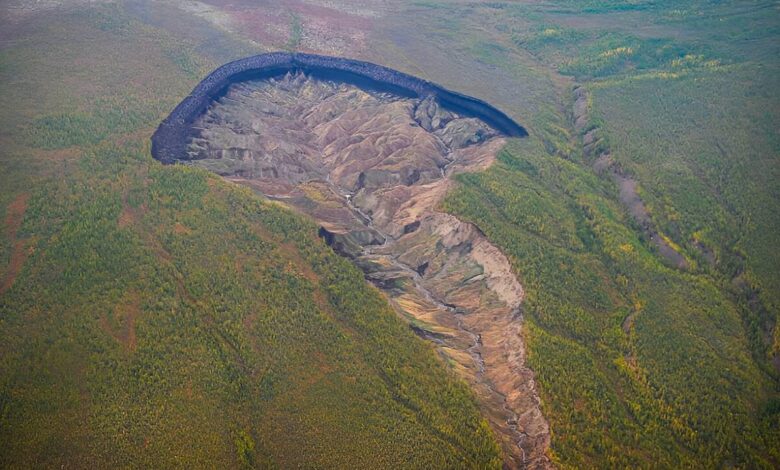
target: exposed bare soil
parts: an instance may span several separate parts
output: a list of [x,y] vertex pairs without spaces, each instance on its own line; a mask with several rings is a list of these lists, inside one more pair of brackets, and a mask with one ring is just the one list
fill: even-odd
[[6,216],[4,222],[4,230],[13,248],[9,263],[4,272],[2,278],[0,285],[0,295],[6,292],[13,284],[25,261],[30,253],[31,246],[28,239],[22,239],[18,238],[18,233],[20,229],[29,198],[29,193],[22,193],[16,197],[6,209]]
[[433,99],[421,100],[365,91],[354,86],[321,81],[299,74],[277,79],[236,84],[193,125],[196,135],[189,144],[189,163],[207,168],[310,215],[321,224],[320,234],[339,252],[350,257],[385,294],[418,334],[434,342],[445,359],[474,388],[485,414],[500,437],[509,467],[548,467],[549,426],[541,413],[532,370],[526,368],[521,305],[524,293],[505,256],[473,226],[435,209],[451,185],[451,174],[477,170],[489,167],[505,140],[479,119],[464,117],[440,108]]

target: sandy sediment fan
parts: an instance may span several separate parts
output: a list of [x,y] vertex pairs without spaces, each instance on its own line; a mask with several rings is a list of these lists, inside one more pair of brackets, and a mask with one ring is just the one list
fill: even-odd
[[231,84],[245,81],[275,77],[291,72],[300,71],[321,79],[351,83],[362,88],[392,93],[403,96],[424,98],[432,95],[442,107],[466,116],[477,117],[504,135],[511,137],[523,137],[528,135],[527,131],[504,113],[481,100],[452,91],[430,82],[383,66],[356,60],[308,54],[279,52],[258,55],[234,61],[220,67],[205,78],[173,111],[160,125],[152,137],[152,156],[163,163],[170,163],[187,158],[186,146],[192,132],[191,125],[208,107],[210,103],[224,95]]

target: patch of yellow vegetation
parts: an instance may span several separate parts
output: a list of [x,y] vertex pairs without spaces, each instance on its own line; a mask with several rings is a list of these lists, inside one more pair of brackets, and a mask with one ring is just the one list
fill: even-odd
[[670,247],[684,258],[690,269],[694,270],[697,268],[697,264],[695,260],[691,258],[684,252],[682,248],[671,239],[663,233],[659,232],[658,234],[667,244]]
[[678,245],[672,240],[662,232],[659,232],[658,235],[673,249],[679,253],[681,253],[681,247]]
[[683,69],[678,72],[670,72],[664,71],[644,73],[617,79],[608,79],[595,81],[589,86],[593,89],[605,88],[619,86],[631,82],[646,80],[655,80],[653,79],[667,80],[678,79],[688,74],[688,70]]
[[308,199],[323,205],[326,207],[342,207],[341,202],[337,200],[337,197],[325,186],[314,182],[300,185],[300,188]]
[[600,57],[609,58],[623,55],[624,56],[628,56],[633,55],[635,51],[634,48],[627,46],[622,46],[609,50],[605,51],[600,54]]
[[697,67],[713,69],[719,67],[722,63],[718,60],[714,59],[710,60],[706,60],[704,55],[698,54],[687,54],[680,58],[672,60],[670,64],[672,68],[687,67]]
[[644,307],[644,303],[641,299],[634,297],[632,299],[633,307],[635,312],[640,312]]

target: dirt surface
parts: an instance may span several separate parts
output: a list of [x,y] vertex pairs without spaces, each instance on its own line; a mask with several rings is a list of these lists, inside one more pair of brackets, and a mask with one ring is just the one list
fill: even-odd
[[505,256],[473,226],[435,209],[452,184],[450,176],[458,172],[482,170],[491,164],[506,140],[482,121],[441,109],[435,100],[405,98],[311,78],[301,74],[289,74],[281,79],[237,83],[192,126],[196,134],[189,144],[188,163],[208,169],[309,214],[321,224],[320,234],[338,251],[351,258],[366,272],[366,277],[382,289],[399,312],[419,335],[435,343],[444,359],[474,388],[486,417],[498,433],[509,467],[549,468],[548,455],[549,426],[541,413],[532,370],[526,368],[521,307],[524,293]]
[[0,295],[6,292],[14,283],[20,271],[30,252],[31,247],[28,239],[19,238],[18,233],[21,227],[29,198],[29,193],[22,193],[15,198],[9,205],[6,210],[6,216],[4,222],[4,230],[9,241],[13,248],[9,263],[4,272],[2,278],[0,285]]

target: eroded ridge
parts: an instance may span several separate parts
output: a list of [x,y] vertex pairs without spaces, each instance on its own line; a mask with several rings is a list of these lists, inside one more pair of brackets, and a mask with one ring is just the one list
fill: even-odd
[[502,441],[508,467],[543,468],[551,466],[546,454],[549,443],[549,427],[541,413],[532,371],[525,365],[521,305],[524,293],[505,256],[472,225],[435,210],[451,183],[451,174],[489,167],[505,140],[498,131],[479,119],[443,109],[434,97],[418,98],[362,89],[352,84],[322,80],[300,73],[289,73],[281,77],[235,83],[192,124],[183,161],[203,167],[288,204],[314,217],[321,224],[320,234],[337,250],[353,259],[371,281],[380,287],[417,333],[435,343],[440,353],[474,388],[484,413]]
[[225,64],[208,75],[171,113],[160,125],[152,137],[152,153],[155,158],[166,163],[172,163],[184,154],[186,142],[191,136],[191,126],[214,101],[224,95],[231,85],[253,79],[265,79],[279,77],[288,73],[303,72],[319,78],[357,85],[361,87],[388,91],[400,96],[424,98],[430,96],[447,109],[479,118],[507,136],[524,137],[528,132],[500,110],[478,99],[448,90],[438,85],[389,68],[367,62],[336,57],[299,53],[276,52],[248,57]]

